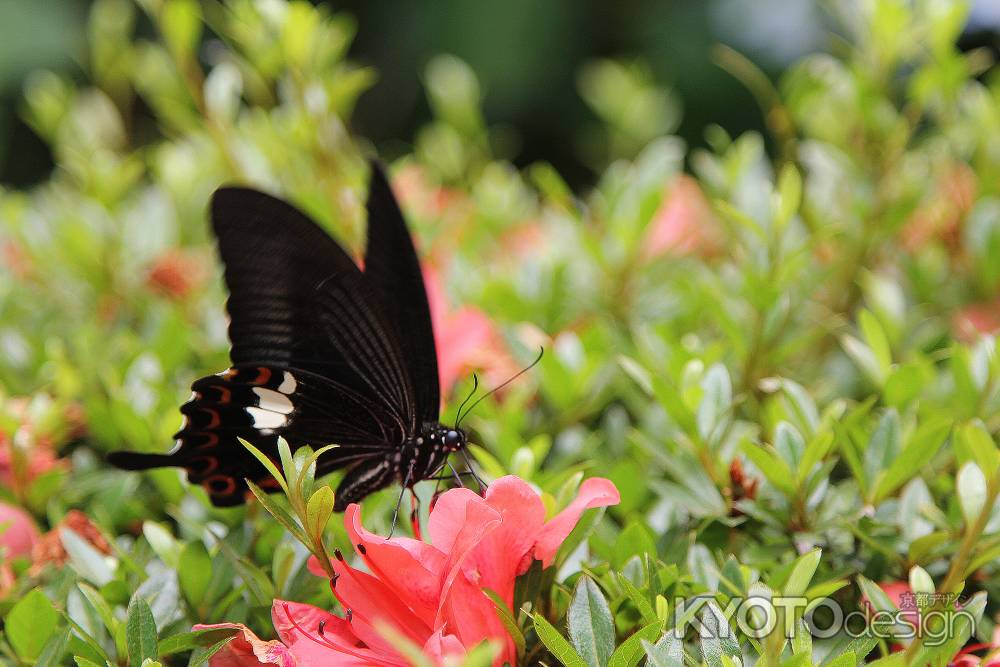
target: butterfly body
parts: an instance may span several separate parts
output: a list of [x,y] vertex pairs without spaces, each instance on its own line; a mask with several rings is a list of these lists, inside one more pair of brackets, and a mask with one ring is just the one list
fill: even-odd
[[246,478],[271,492],[280,486],[239,442],[245,439],[277,463],[279,436],[292,448],[334,446],[317,460],[317,476],[339,469],[347,470],[337,490],[335,509],[340,511],[372,492],[396,483],[409,487],[438,473],[450,454],[465,448],[466,434],[439,422],[440,397],[436,353],[428,304],[419,262],[401,213],[383,172],[373,163],[368,205],[368,241],[363,271],[318,224],[286,202],[247,188],[222,188],[212,198],[212,221],[228,285],[232,368],[193,382],[191,399],[180,408],[185,421],[174,437],[178,446],[169,454],[114,452],[108,459],[121,468],[137,470],[163,466],[185,467],[190,482],[203,485],[214,505],[240,505],[247,496]]

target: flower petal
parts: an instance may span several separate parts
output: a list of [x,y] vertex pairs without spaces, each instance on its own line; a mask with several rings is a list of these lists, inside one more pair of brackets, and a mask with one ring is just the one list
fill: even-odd
[[41,538],[33,518],[24,510],[17,506],[4,503],[0,503],[0,547],[4,547],[6,558],[14,558],[30,554],[35,543]]
[[621,496],[614,484],[609,480],[602,478],[589,478],[582,483],[577,497],[561,512],[543,526],[535,545],[534,558],[542,561],[544,567],[549,567],[561,545],[576,525],[584,510],[618,504]]
[[453,635],[445,635],[443,630],[439,630],[431,635],[423,647],[424,654],[434,660],[439,664],[443,662],[445,658],[463,658],[466,654],[466,650],[462,643]]
[[345,523],[348,534],[371,572],[397,594],[403,603],[428,625],[433,621],[440,597],[440,581],[445,566],[446,556],[433,546],[408,538],[395,538],[389,539],[370,533],[361,523],[359,505],[351,504],[345,512]]
[[533,548],[545,522],[545,508],[537,493],[526,482],[515,476],[505,476],[494,481],[486,491],[485,501],[501,515],[502,523],[498,528],[485,536],[466,561],[462,569],[470,581],[484,588],[488,588],[501,596],[508,605],[513,605],[514,578],[526,570],[530,563]]
[[272,606],[272,620],[279,636],[285,643],[300,667],[319,667],[332,664],[343,665],[391,665],[406,664],[397,660],[394,653],[385,655],[364,645],[347,621],[311,605],[275,600]]
[[278,665],[282,667],[302,667],[285,645],[276,640],[268,641],[260,640],[246,625],[231,623],[199,624],[194,626],[193,630],[214,629],[233,629],[241,631],[235,637],[209,659],[209,667],[248,667],[260,665]]
[[[332,589],[338,600],[345,609],[351,609],[356,632],[363,641],[374,647],[381,642],[381,635],[374,632],[373,625],[380,619],[392,625],[407,638],[419,644],[431,633],[431,628],[407,606],[396,592],[376,577],[351,567],[342,561],[334,561],[333,566],[338,576],[331,583]],[[373,634],[366,634],[369,628]]]

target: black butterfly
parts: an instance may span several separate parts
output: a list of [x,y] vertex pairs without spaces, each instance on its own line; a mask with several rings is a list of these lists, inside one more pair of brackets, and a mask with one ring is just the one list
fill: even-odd
[[203,484],[215,506],[242,504],[248,492],[245,477],[272,491],[278,484],[237,440],[244,438],[277,462],[277,438],[284,437],[291,447],[337,445],[318,460],[317,474],[348,468],[336,494],[336,511],[396,481],[406,488],[435,475],[451,454],[467,447],[466,433],[439,423],[440,393],[436,352],[428,303],[418,259],[401,212],[382,170],[373,162],[368,202],[368,239],[363,271],[325,231],[292,205],[255,190],[231,187],[219,189],[211,200],[211,218],[228,285],[232,368],[194,382],[192,398],[180,408],[186,420],[177,435],[175,452],[166,455],[117,452],[109,456],[110,463],[132,471],[172,465],[185,468],[190,482]]

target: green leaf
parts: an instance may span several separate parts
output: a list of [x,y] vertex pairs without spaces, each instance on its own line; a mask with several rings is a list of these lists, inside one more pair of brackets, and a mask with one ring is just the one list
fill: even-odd
[[955,449],[961,465],[970,460],[975,461],[989,480],[995,475],[1000,464],[1000,453],[993,439],[982,422],[977,419],[961,425],[956,429],[954,441]]
[[795,489],[792,471],[784,461],[769,450],[748,440],[743,442],[742,448],[745,454],[764,475],[770,483],[786,495],[791,496],[795,494]]
[[496,614],[515,643],[518,656],[523,656],[526,646],[524,636],[514,617],[512,612],[502,598],[496,592],[484,587],[483,592],[494,602]]
[[805,593],[820,562],[822,551],[817,548],[803,555],[797,559],[793,568],[784,587],[784,591],[785,595],[791,597],[800,596]]
[[615,648],[615,630],[614,623],[608,603],[598,586],[586,575],[579,579],[567,613],[567,619],[570,639],[577,652],[581,655],[590,667],[605,667]]
[[645,653],[643,643],[656,639],[662,631],[663,625],[660,621],[656,620],[629,636],[613,653],[608,663],[608,667],[634,667],[641,659]]
[[333,512],[334,504],[334,490],[329,486],[323,485],[312,494],[307,503],[307,522],[309,530],[313,539],[321,540],[328,522]]
[[951,422],[947,419],[937,419],[922,425],[913,435],[900,454],[891,461],[888,468],[879,474],[876,478],[873,502],[877,504],[887,497],[915,476],[922,466],[926,466],[944,443],[951,428]]
[[247,480],[248,487],[264,508],[298,540],[304,545],[310,546],[310,542],[309,538],[292,515],[290,514],[282,507],[267,493],[250,480]]
[[800,174],[791,162],[785,164],[779,176],[777,193],[778,197],[778,206],[775,219],[776,228],[783,229],[797,212],[801,202],[802,188],[802,180]]
[[240,556],[224,541],[219,541],[222,552],[233,565],[241,578],[251,593],[257,605],[270,607],[274,597],[273,585],[265,573],[256,565],[248,559]]
[[801,435],[794,426],[787,422],[781,421],[775,426],[774,449],[790,470],[796,470],[799,466],[805,452],[805,444]]
[[[285,494],[289,496],[289,489],[285,477],[270,458],[250,443],[242,438],[238,438],[240,442],[247,450],[251,452],[254,456],[267,470],[278,483]],[[282,450],[281,444],[285,441],[280,437],[278,441],[279,447],[279,452],[288,452],[287,442]],[[256,488],[251,485],[251,489]]]
[[571,644],[540,614],[533,614],[533,626],[539,638],[550,653],[566,667],[588,667],[588,663],[576,652]]
[[956,487],[963,516],[967,525],[971,525],[978,519],[984,508],[987,498],[987,482],[982,471],[976,463],[969,461],[960,468],[957,476]]
[[17,655],[24,660],[30,662],[38,658],[46,644],[55,631],[58,623],[59,615],[43,592],[34,588],[18,601],[8,613],[5,619],[5,627],[6,635]]
[[652,604],[647,598],[624,574],[618,573],[617,578],[618,582],[623,588],[631,601],[635,604],[641,615],[644,622],[648,623],[658,619]]
[[105,665],[103,666],[82,656],[74,656],[74,661],[78,667],[108,667]]
[[140,666],[146,658],[154,661],[157,657],[157,630],[154,617],[147,603],[142,597],[135,595],[128,606],[126,620],[126,641],[130,665]]
[[854,651],[847,651],[826,662],[820,663],[828,667],[857,667],[858,663],[857,657]]
[[174,569],[178,567],[179,556],[182,546],[168,529],[155,521],[144,521],[142,528],[143,535],[154,551],[166,565]]
[[212,561],[202,542],[192,542],[185,545],[182,550],[179,559],[178,575],[180,587],[185,598],[192,607],[197,609],[204,599],[212,578]]
[[710,667],[724,667],[724,657],[735,658],[742,660],[742,653],[733,631],[721,610],[714,601],[709,601],[702,616],[702,624],[701,645],[703,658]]
[[673,632],[668,631],[655,645],[644,639],[641,641],[647,657],[647,667],[684,667],[684,651],[683,640],[675,636]]
[[900,449],[900,426],[898,413],[893,409],[887,409],[883,415],[871,436],[864,451],[863,459],[865,478],[871,486],[882,471],[890,466],[898,457]]
[[697,422],[698,432],[705,443],[710,443],[720,435],[718,426],[723,422],[732,402],[732,387],[730,377],[725,366],[721,364],[714,364],[706,373],[701,383],[703,394],[697,410]]
[[63,664],[63,658],[68,648],[71,635],[71,628],[65,628],[65,629],[52,635],[52,637],[45,644],[39,656],[35,662],[33,667],[57,667]]
[[791,646],[794,655],[804,655],[807,659],[807,664],[812,664],[811,658],[812,656],[812,636],[804,620],[800,618],[796,620],[795,626],[795,630],[791,638]]
[[935,584],[929,574],[922,567],[914,565],[910,570],[908,579],[911,591],[918,593],[931,594],[935,592]]
[[114,577],[114,559],[103,554],[69,528],[59,528],[60,539],[69,557],[69,564],[81,577],[98,586],[102,586],[110,582]]
[[877,584],[861,575],[857,575],[857,581],[859,586],[873,608],[877,611],[888,612],[892,613],[898,611],[896,606],[882,589]]
[[858,316],[859,324],[865,340],[872,352],[878,365],[881,379],[887,377],[892,365],[891,349],[889,342],[881,325],[876,317],[869,310],[861,309]]
[[201,18],[198,3],[193,0],[170,0],[164,3],[161,18],[161,29],[166,43],[174,55],[183,62],[192,58],[199,41],[201,33]]
[[878,386],[883,384],[884,378],[882,375],[880,364],[876,355],[871,348],[860,340],[852,336],[844,334],[840,339],[841,345],[846,353],[855,363],[864,374],[868,377],[871,382]]
[[158,643],[158,655],[162,657],[193,650],[200,647],[209,647],[221,641],[227,640],[234,636],[234,629],[201,629],[182,633],[165,638]]

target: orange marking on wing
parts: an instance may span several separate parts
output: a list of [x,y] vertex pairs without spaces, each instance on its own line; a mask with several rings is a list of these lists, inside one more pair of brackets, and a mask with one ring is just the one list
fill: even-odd
[[258,367],[258,377],[251,383],[257,385],[261,385],[266,384],[270,380],[272,373],[270,369],[266,367]]
[[219,462],[217,458],[208,456],[203,456],[194,458],[189,461],[189,465],[204,461],[208,463],[203,470],[192,470],[193,473],[199,475],[207,475],[215,471],[219,466]]
[[211,415],[211,421],[205,427],[206,429],[210,429],[218,427],[221,423],[220,415],[217,411],[211,408],[203,408],[201,409],[207,412]]
[[230,495],[236,488],[236,481],[232,476],[218,474],[220,475],[214,475],[205,480],[202,485],[210,495]]

